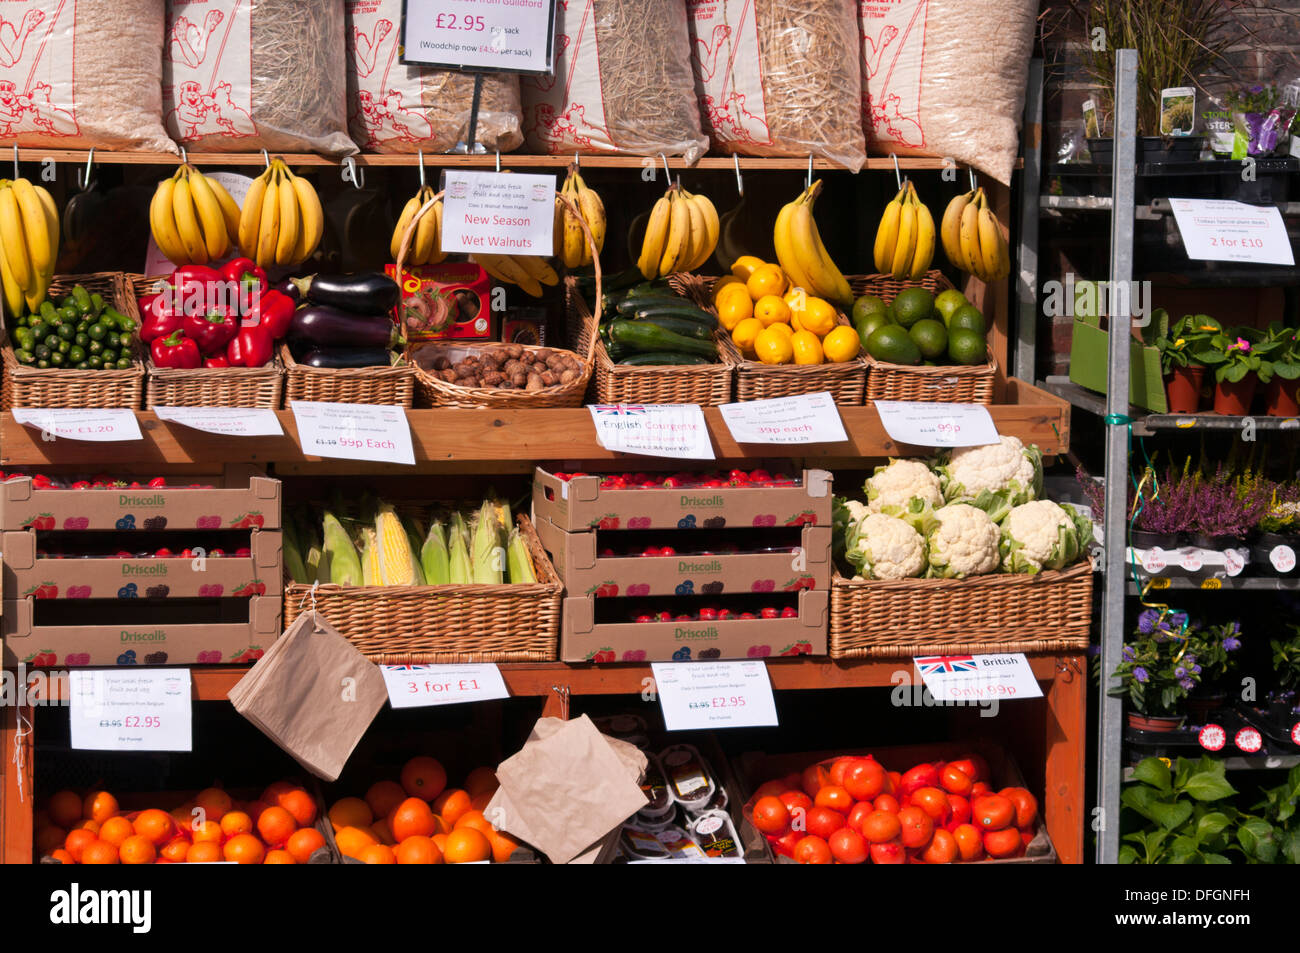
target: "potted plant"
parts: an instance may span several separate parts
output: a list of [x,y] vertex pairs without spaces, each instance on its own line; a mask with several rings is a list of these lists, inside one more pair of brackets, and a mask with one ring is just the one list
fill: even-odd
[[1198,352],[1201,361],[1215,369],[1214,413],[1230,416],[1244,416],[1249,410],[1258,381],[1258,371],[1267,352],[1260,334],[1252,329],[1238,328],[1211,335],[1205,347]]
[[1192,510],[1193,545],[1203,549],[1218,551],[1241,546],[1256,526],[1268,507],[1268,494],[1257,480],[1235,480],[1230,477],[1228,468],[1221,464],[1214,475],[1207,479],[1198,473],[1193,478],[1194,487]]
[[1235,135],[1232,159],[1241,159],[1247,156],[1267,156],[1284,150],[1289,141],[1291,123],[1297,114],[1295,108],[1285,105],[1277,86],[1255,84],[1242,91],[1233,91],[1227,95],[1226,102],[1232,114]]
[[1196,724],[1204,724],[1207,714],[1222,707],[1228,697],[1224,681],[1227,673],[1236,667],[1236,653],[1241,647],[1241,630],[1238,621],[1216,626],[1196,626],[1190,631],[1188,652],[1184,657],[1184,663],[1200,667],[1200,681],[1188,697],[1187,709]]
[[1260,382],[1266,385],[1266,409],[1269,416],[1290,417],[1300,416],[1300,333],[1279,321],[1274,321],[1270,325],[1265,338],[1269,351],[1267,358],[1262,360],[1258,373]]
[[1269,717],[1289,730],[1294,717],[1300,713],[1300,708],[1297,704],[1297,689],[1300,685],[1300,626],[1292,625],[1293,636],[1286,640],[1269,640],[1272,651],[1272,666],[1278,678],[1278,689],[1269,695]]
[[1194,660],[1189,664],[1186,659],[1190,644],[1187,636],[1188,620],[1186,613],[1148,608],[1139,615],[1134,638],[1123,649],[1123,658],[1113,674],[1120,682],[1107,692],[1113,697],[1127,697],[1132,709],[1127,715],[1130,727],[1146,731],[1168,732],[1177,729],[1185,719],[1185,700],[1199,682],[1203,668]]
[[[1251,548],[1252,563],[1259,564],[1261,572],[1272,575],[1284,575],[1295,570],[1295,551],[1300,542],[1297,537],[1300,532],[1300,484],[1293,482],[1272,485],[1269,505],[1257,524],[1259,534]],[[1287,547],[1292,551],[1288,559],[1284,550],[1275,553],[1281,547]]]
[[[1137,505],[1137,496],[1131,486],[1128,492],[1127,511],[1131,516],[1130,543],[1134,548],[1145,551],[1155,548],[1170,550],[1177,548],[1192,530],[1194,513],[1193,483],[1187,472],[1191,459],[1185,465],[1181,480],[1171,467],[1167,467],[1164,476],[1158,481],[1143,483],[1141,505]],[[1093,479],[1081,468],[1077,468],[1076,477],[1088,501],[1095,522],[1103,523],[1105,516],[1105,483]]]
[[1223,332],[1219,323],[1207,315],[1184,315],[1168,332],[1157,337],[1155,344],[1160,353],[1162,374],[1165,380],[1169,413],[1196,413],[1200,407],[1201,391],[1206,368],[1198,356],[1201,351],[1209,349],[1211,336]]

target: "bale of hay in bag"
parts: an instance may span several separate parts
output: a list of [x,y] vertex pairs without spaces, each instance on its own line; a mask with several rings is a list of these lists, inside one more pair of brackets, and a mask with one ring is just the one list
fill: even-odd
[[274,152],[316,152],[335,155],[356,153],[357,148],[348,137],[344,0],[208,0],[202,3],[167,0],[167,40],[163,60],[163,92],[166,129],[178,143],[195,150],[238,152],[266,149]]
[[161,66],[164,12],[158,0],[82,0],[78,3],[31,3],[12,13],[14,38],[5,46],[6,57],[0,63],[0,123],[5,139],[25,148],[103,149],[177,152],[162,126]]
[[771,0],[688,0],[692,62],[705,130],[718,150],[756,156],[802,156],[814,153],[855,171],[864,165],[866,156],[861,117],[859,44],[856,17],[851,0],[805,0],[799,4]]

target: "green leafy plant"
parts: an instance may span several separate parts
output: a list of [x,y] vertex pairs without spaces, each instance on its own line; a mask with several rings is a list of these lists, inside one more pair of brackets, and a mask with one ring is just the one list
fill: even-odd
[[1146,716],[1168,716],[1178,714],[1187,695],[1200,682],[1203,670],[1191,649],[1189,623],[1186,613],[1148,609],[1139,614],[1136,633],[1124,647],[1122,660],[1113,673],[1120,683],[1109,690],[1111,697],[1128,697],[1134,711]]
[[1246,819],[1238,826],[1238,839],[1244,853],[1254,862],[1267,863],[1300,864],[1300,815],[1297,811],[1297,801],[1300,797],[1300,764],[1291,769],[1285,781],[1273,788],[1262,790],[1263,799],[1251,809],[1260,812],[1262,816]]
[[1200,678],[1201,684],[1209,686],[1218,684],[1236,665],[1236,653],[1241,646],[1239,622],[1233,621],[1221,625],[1194,627],[1190,632],[1187,656],[1193,659],[1192,665],[1201,667]]
[[1259,371],[1265,359],[1276,350],[1280,342],[1270,341],[1260,330],[1249,328],[1234,328],[1213,335],[1198,355],[1199,359],[1208,366],[1213,366],[1216,382],[1238,383],[1250,373]]
[[1226,864],[1232,862],[1227,852],[1234,849],[1232,828],[1239,814],[1230,804],[1222,805],[1216,803],[1236,795],[1237,791],[1226,781],[1224,763],[1204,755],[1197,763],[1179,757],[1173,770],[1159,758],[1147,758],[1134,767],[1131,779],[1121,794],[1122,824],[1128,832],[1121,837],[1119,862],[1126,864]]
[[[1203,365],[1207,363],[1199,355],[1210,350],[1210,342],[1213,336],[1222,333],[1221,324],[1206,314],[1184,316],[1164,333],[1156,338],[1155,345],[1160,352],[1162,372],[1168,376],[1174,367],[1185,367],[1190,364]],[[1164,315],[1163,309],[1159,309],[1156,315]]]
[[1300,377],[1300,335],[1295,328],[1287,327],[1283,322],[1275,321],[1269,325],[1262,342],[1266,348],[1267,358],[1262,360],[1258,372],[1261,383],[1268,383],[1274,375],[1284,380],[1294,380]]
[[1272,666],[1278,677],[1283,691],[1290,691],[1300,687],[1300,626],[1292,625],[1292,630],[1298,634],[1287,640],[1270,639],[1270,646],[1273,652]]

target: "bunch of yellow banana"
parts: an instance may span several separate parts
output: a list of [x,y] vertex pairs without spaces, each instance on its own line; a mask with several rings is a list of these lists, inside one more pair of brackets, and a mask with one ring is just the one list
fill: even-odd
[[637,265],[645,278],[650,280],[677,272],[692,271],[703,265],[713,254],[719,238],[720,222],[716,208],[707,197],[686,191],[679,184],[670,186],[652,209],[647,224]]
[[2,280],[5,315],[19,317],[26,308],[34,312],[45,299],[54,271],[59,242],[59,218],[53,198],[47,190],[22,178],[11,181],[0,179],[0,276]]
[[159,182],[150,206],[150,225],[155,244],[173,264],[203,264],[224,257],[232,244],[237,240],[240,212],[238,205],[217,180],[208,178],[189,165],[181,165],[171,178]]
[[[441,263],[448,255],[441,250],[441,239],[443,204],[440,198],[429,211],[419,218],[404,264],[416,266]],[[436,193],[432,187],[425,185],[405,204],[391,238],[390,250],[394,263],[397,259],[403,236],[418,212]]]
[[941,238],[945,252],[950,262],[959,269],[974,275],[987,283],[1007,279],[1011,270],[1008,246],[996,216],[988,206],[983,187],[952,199],[946,210],[941,225]]
[[796,199],[783,206],[777,217],[774,232],[774,242],[779,264],[794,288],[803,288],[809,294],[835,303],[845,308],[851,307],[854,299],[849,284],[830,257],[821,240],[813,215],[813,206],[822,189],[822,181],[816,180]]
[[478,264],[492,277],[500,281],[516,285],[533,297],[540,297],[543,292],[542,285],[554,286],[558,284],[559,276],[546,258],[540,256],[518,255],[504,255],[481,253],[471,253],[469,257]]
[[238,225],[238,239],[241,252],[262,267],[296,265],[302,263],[315,251],[323,235],[324,219],[322,207],[315,190],[307,181],[294,175],[283,161],[277,158],[273,160],[264,173],[252,182],[244,202]]
[[878,273],[888,273],[897,279],[920,280],[932,264],[936,240],[936,231],[933,218],[927,206],[920,202],[914,186],[909,180],[905,180],[899,192],[886,207],[879,226],[874,246],[874,263]]
[[560,192],[571,201],[567,204],[557,196],[555,204],[554,249],[567,268],[573,269],[593,264],[593,253],[578,219],[579,214],[591,233],[597,253],[602,250],[607,227],[605,207],[598,194],[587,186],[575,167],[571,167]]

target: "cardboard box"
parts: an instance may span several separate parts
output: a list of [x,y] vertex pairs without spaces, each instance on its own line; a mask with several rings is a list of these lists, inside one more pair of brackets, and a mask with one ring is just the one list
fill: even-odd
[[595,623],[595,596],[567,597],[563,603],[560,656],[564,662],[603,661],[680,661],[772,657],[801,654],[826,655],[829,593],[823,590],[802,590],[798,595],[798,618],[680,622],[614,623]]
[[[664,595],[713,595],[722,593],[788,591],[803,589],[829,589],[832,527],[804,525],[799,532],[799,552],[747,554],[681,555],[671,557],[635,556],[598,557],[597,531],[568,533],[548,521],[536,523],[538,533],[570,595],[627,596]],[[684,545],[689,545],[689,532],[685,532]]]
[[0,484],[0,530],[134,530],[155,531],[186,528],[211,529],[281,529],[281,481],[267,477],[257,468],[244,465],[231,465],[219,477],[192,477],[194,483],[214,483],[212,490],[173,486],[151,489],[35,489],[29,477],[14,477]]
[[38,533],[30,530],[0,534],[3,557],[3,598],[13,601],[24,597],[68,599],[87,598],[164,598],[191,597],[212,598],[278,595],[282,592],[281,532],[252,530],[249,534],[250,557],[168,558],[38,558]]
[[[403,331],[411,344],[432,340],[463,339],[482,341],[492,339],[492,313],[490,308],[491,280],[485,271],[475,261],[457,262],[447,261],[440,264],[404,267],[401,288],[401,297],[394,311],[395,320],[404,325]],[[385,265],[385,273],[396,281],[396,265]]]
[[601,490],[599,476],[582,476],[564,482],[539,466],[535,471],[533,487],[534,522],[539,524],[546,520],[569,533],[591,528],[620,529],[706,528],[820,525],[831,526],[831,474],[823,470],[802,470],[801,485],[786,487],[717,487]]
[[[1109,358],[1109,332],[1100,326],[1100,319],[1086,316],[1074,318],[1069,367],[1069,380],[1083,387],[1103,394],[1107,393]],[[1158,348],[1134,337],[1130,343],[1129,365],[1130,369],[1129,403],[1158,413],[1167,413],[1168,408]]]
[[[194,620],[149,622],[129,625],[95,623],[95,603],[88,603],[85,624],[34,625],[35,602],[31,597],[3,602],[4,665],[12,666],[21,661],[33,666],[78,665],[108,666],[129,664],[152,665],[228,664],[255,660],[281,633],[281,598],[255,595],[247,600],[223,600],[248,612],[243,621],[227,621],[209,608],[176,606],[170,614],[174,619],[191,614]],[[232,607],[224,612],[226,619],[236,614]]]

